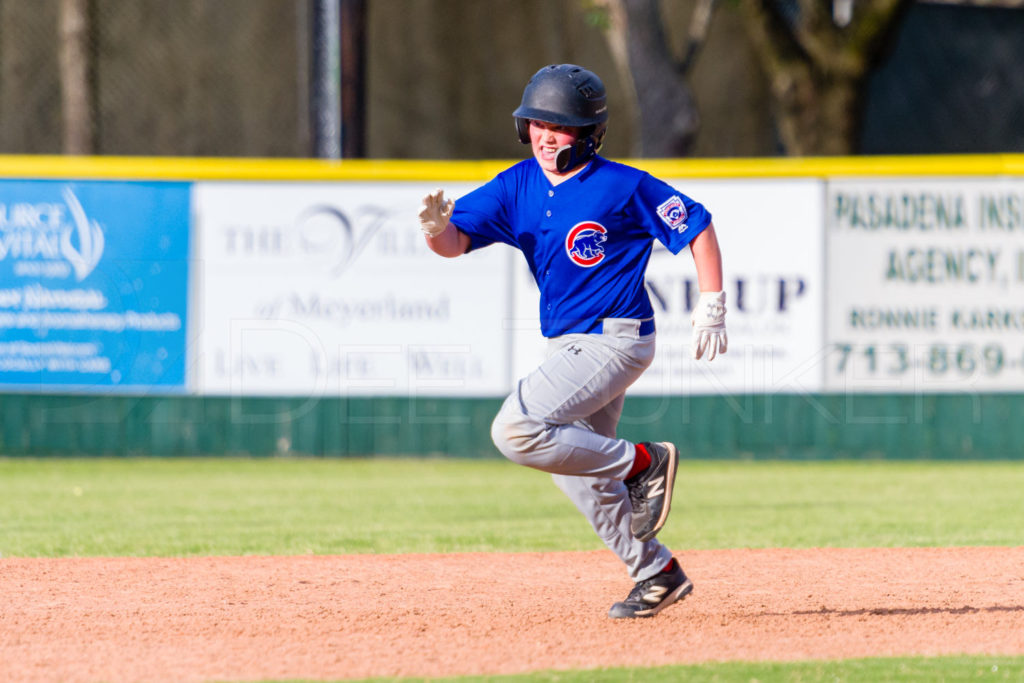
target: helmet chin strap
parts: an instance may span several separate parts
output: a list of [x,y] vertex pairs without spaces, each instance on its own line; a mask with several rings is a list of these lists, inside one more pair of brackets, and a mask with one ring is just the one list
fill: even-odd
[[594,154],[596,145],[592,135],[577,141],[569,145],[562,146],[557,150],[555,159],[558,172],[563,173],[575,168],[589,160]]

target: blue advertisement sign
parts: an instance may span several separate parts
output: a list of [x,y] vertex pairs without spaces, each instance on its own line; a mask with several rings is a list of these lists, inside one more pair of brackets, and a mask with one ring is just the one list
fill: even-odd
[[190,183],[19,180],[0,182],[0,390],[90,391],[136,393],[152,389],[179,393],[185,389],[190,205]]

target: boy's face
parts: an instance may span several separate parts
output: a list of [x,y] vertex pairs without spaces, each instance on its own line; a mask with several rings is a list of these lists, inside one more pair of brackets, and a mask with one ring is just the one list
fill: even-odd
[[556,162],[556,155],[559,148],[571,144],[577,140],[580,131],[579,127],[565,126],[534,120],[530,120],[529,129],[530,137],[533,154],[543,170],[553,173],[558,173]]

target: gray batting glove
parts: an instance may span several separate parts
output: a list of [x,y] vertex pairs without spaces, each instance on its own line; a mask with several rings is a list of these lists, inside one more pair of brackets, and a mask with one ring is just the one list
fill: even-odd
[[693,359],[699,359],[706,354],[708,361],[712,361],[717,355],[726,353],[727,347],[727,336],[725,326],[725,292],[701,292],[697,304],[694,309],[691,318],[693,326],[692,347]]
[[443,190],[439,189],[424,197],[421,209],[418,215],[422,231],[430,237],[436,237],[447,229],[450,217],[454,208],[454,200],[445,201]]

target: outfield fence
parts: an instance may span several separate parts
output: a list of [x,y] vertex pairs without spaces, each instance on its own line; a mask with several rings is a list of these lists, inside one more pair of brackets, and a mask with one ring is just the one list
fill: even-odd
[[[535,286],[519,254],[500,245],[451,261],[428,252],[414,223],[419,198],[438,185],[457,197],[509,165],[505,161],[436,162],[0,157],[0,453],[7,455],[443,455],[497,457],[489,439],[490,420],[501,399],[543,356]],[[673,439],[690,458],[1014,458],[1023,433],[1018,421],[1024,390],[1024,155],[903,158],[634,161],[711,208],[725,257],[731,350],[710,364],[689,359],[689,316],[698,289],[691,259],[655,246],[646,278],[658,323],[658,358],[629,394],[619,434],[630,439]]]

